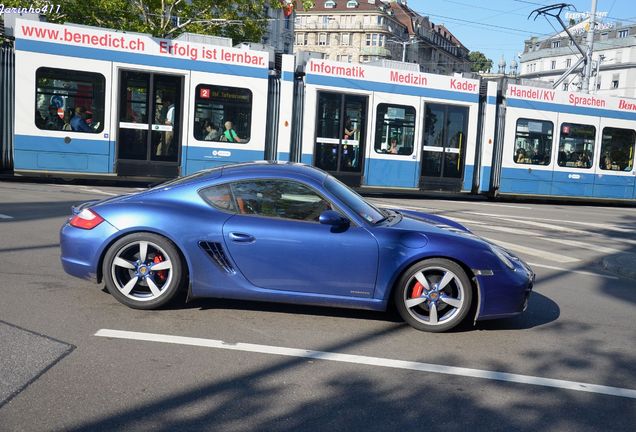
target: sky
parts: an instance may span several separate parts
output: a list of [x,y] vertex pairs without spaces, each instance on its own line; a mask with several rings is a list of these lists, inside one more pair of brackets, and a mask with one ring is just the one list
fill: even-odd
[[[557,3],[565,3],[572,4],[577,12],[587,12],[591,10],[592,0],[547,0],[414,0],[407,0],[409,7],[424,16],[428,16],[433,23],[445,25],[470,51],[480,51],[493,61],[493,71],[496,71],[498,63],[503,55],[509,67],[511,60],[518,60],[517,55],[523,51],[524,41],[532,36],[544,37],[562,31],[559,23],[551,17],[549,23],[544,16],[527,18],[534,9]],[[597,0],[597,12],[607,12],[606,22],[636,23],[636,0]],[[563,13],[562,17],[564,22],[568,22]]]

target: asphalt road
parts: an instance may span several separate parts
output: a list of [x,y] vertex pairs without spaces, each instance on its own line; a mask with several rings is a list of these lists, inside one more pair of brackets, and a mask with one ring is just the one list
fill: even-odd
[[[538,279],[526,313],[513,319],[485,322],[445,334],[420,333],[401,322],[396,314],[262,303],[204,300],[165,310],[147,312],[128,309],[117,302],[99,286],[65,275],[59,263],[58,231],[73,204],[135,190],[130,188],[0,181],[0,431],[191,430],[336,430],[405,431],[414,430],[561,431],[634,430],[636,426],[636,281],[605,272],[599,263],[604,256],[636,251],[636,209],[595,206],[408,199],[371,199],[381,205],[420,208],[456,219],[480,234],[506,246],[533,264]],[[152,333],[156,341],[120,338],[115,331]],[[199,339],[176,339],[167,344],[165,335]]]

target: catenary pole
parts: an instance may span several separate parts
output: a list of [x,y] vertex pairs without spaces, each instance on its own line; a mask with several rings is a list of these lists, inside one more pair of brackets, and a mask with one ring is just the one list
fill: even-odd
[[586,60],[583,79],[582,84],[582,92],[589,93],[589,89],[590,79],[592,72],[593,68],[592,63],[592,59],[594,36],[594,31],[596,24],[596,16],[597,0],[592,0],[592,8],[590,16],[589,28],[587,34],[586,40],[587,44]]

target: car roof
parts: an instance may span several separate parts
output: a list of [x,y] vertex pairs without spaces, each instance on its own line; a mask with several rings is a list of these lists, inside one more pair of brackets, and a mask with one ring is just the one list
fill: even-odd
[[220,177],[243,177],[258,176],[299,175],[304,176],[319,182],[323,181],[327,174],[323,171],[315,167],[300,163],[276,161],[260,161],[254,162],[226,165],[221,168],[222,170]]

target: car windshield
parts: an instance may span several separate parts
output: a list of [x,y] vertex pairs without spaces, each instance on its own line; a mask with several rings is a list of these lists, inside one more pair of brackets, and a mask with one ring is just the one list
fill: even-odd
[[333,194],[348,207],[357,214],[371,224],[375,224],[385,220],[387,216],[382,210],[378,209],[365,201],[362,197],[344,184],[330,175],[326,179],[324,184],[327,190]]

